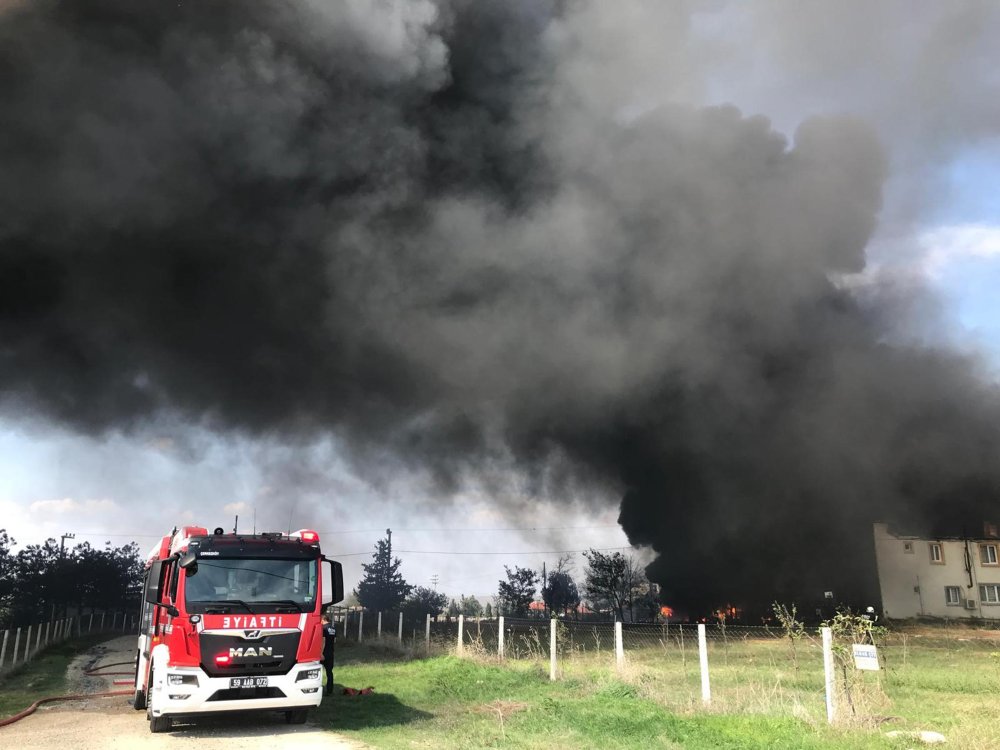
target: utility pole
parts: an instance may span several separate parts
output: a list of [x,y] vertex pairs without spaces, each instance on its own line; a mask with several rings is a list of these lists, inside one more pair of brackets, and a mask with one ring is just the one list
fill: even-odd
[[435,591],[436,591],[437,586],[439,581],[439,577],[438,574],[433,574],[431,577],[431,581]]
[[546,564],[543,560],[542,583],[543,611],[546,616],[548,615],[548,604],[546,601],[546,597],[545,592],[547,584]]
[[385,582],[388,586],[392,562],[392,554],[391,539],[392,533],[390,528],[386,528],[387,537],[388,559],[388,565],[385,570]]
[[[62,533],[60,545],[60,561],[64,560],[65,548],[65,541],[68,539],[75,539],[75,533],[70,533],[68,532],[63,534]],[[52,601],[52,612],[54,617],[56,606],[56,602]],[[61,608],[61,612],[65,614],[65,606],[64,602],[60,602]]]

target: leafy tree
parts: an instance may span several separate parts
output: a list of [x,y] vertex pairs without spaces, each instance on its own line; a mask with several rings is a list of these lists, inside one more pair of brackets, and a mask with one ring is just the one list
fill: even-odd
[[577,586],[570,573],[571,562],[569,556],[560,558],[555,569],[548,574],[547,580],[543,582],[542,596],[547,608],[555,614],[564,614],[570,611],[575,611],[580,603],[580,596]]
[[443,611],[447,604],[447,598],[444,594],[425,587],[417,587],[412,591],[403,604],[404,615],[408,618],[420,620],[424,620],[428,614],[435,618]]
[[514,616],[523,616],[527,614],[531,603],[534,599],[538,577],[537,573],[530,569],[515,566],[513,571],[505,565],[506,579],[498,581],[498,605],[504,613]]
[[447,616],[450,618],[458,616],[461,612],[459,605],[453,597],[449,602],[447,609]]
[[488,619],[492,619],[494,617],[493,608],[491,603],[487,602],[484,612],[484,617]]
[[626,556],[619,552],[607,555],[593,548],[583,554],[588,562],[585,572],[585,590],[592,603],[598,608],[608,608],[614,611],[620,620],[624,620],[624,612],[627,607],[633,620],[635,598],[644,584],[648,585],[640,568],[632,556]]
[[103,550],[84,542],[70,550],[63,550],[53,538],[41,544],[29,545],[14,554],[10,551],[14,541],[4,531],[0,531],[0,623],[21,624],[66,614],[72,608],[81,613],[87,609],[137,608],[143,572],[143,561],[134,543],[115,548],[108,542]]
[[463,615],[467,617],[478,617],[482,615],[483,609],[481,604],[477,598],[473,596],[468,596],[462,595],[459,603],[459,607]]
[[387,611],[399,608],[413,588],[403,578],[399,571],[401,560],[392,558],[389,537],[377,541],[372,564],[362,564],[365,574],[355,591],[359,603],[365,608],[377,611]]

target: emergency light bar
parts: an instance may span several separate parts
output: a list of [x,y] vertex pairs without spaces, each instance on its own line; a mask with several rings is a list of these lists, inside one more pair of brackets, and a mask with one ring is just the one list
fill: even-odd
[[303,529],[289,534],[289,538],[298,538],[307,543],[314,544],[319,543],[319,535],[317,531]]

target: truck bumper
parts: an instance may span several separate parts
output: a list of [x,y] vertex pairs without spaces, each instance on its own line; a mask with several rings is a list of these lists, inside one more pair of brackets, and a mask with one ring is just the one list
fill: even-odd
[[167,667],[157,673],[148,705],[152,716],[174,716],[218,712],[302,709],[319,706],[323,697],[322,678],[323,670],[320,662],[297,663],[287,675],[267,675],[267,686],[248,689],[232,689],[229,677],[213,678],[197,667]]

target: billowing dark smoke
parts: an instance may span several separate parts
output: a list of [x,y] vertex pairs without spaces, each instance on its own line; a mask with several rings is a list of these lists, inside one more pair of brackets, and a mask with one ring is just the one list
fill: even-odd
[[650,545],[661,555],[649,570],[673,602],[702,605],[810,595],[823,590],[868,593],[872,519],[978,519],[998,500],[998,404],[969,361],[946,352],[893,345],[878,301],[858,299],[838,280],[864,269],[864,249],[876,223],[886,162],[875,137],[861,122],[832,118],[807,120],[790,143],[761,118],[745,118],[733,108],[594,106],[579,32],[589,4],[507,0],[239,1],[131,3],[124,0],[7,2],[0,25],[0,388],[6,413],[35,412],[86,431],[132,429],[168,413],[219,430],[294,436],[333,432],[345,439],[363,467],[367,456],[389,455],[429,469],[445,483],[499,460],[566,488],[592,481],[624,492],[620,519],[633,542]]

